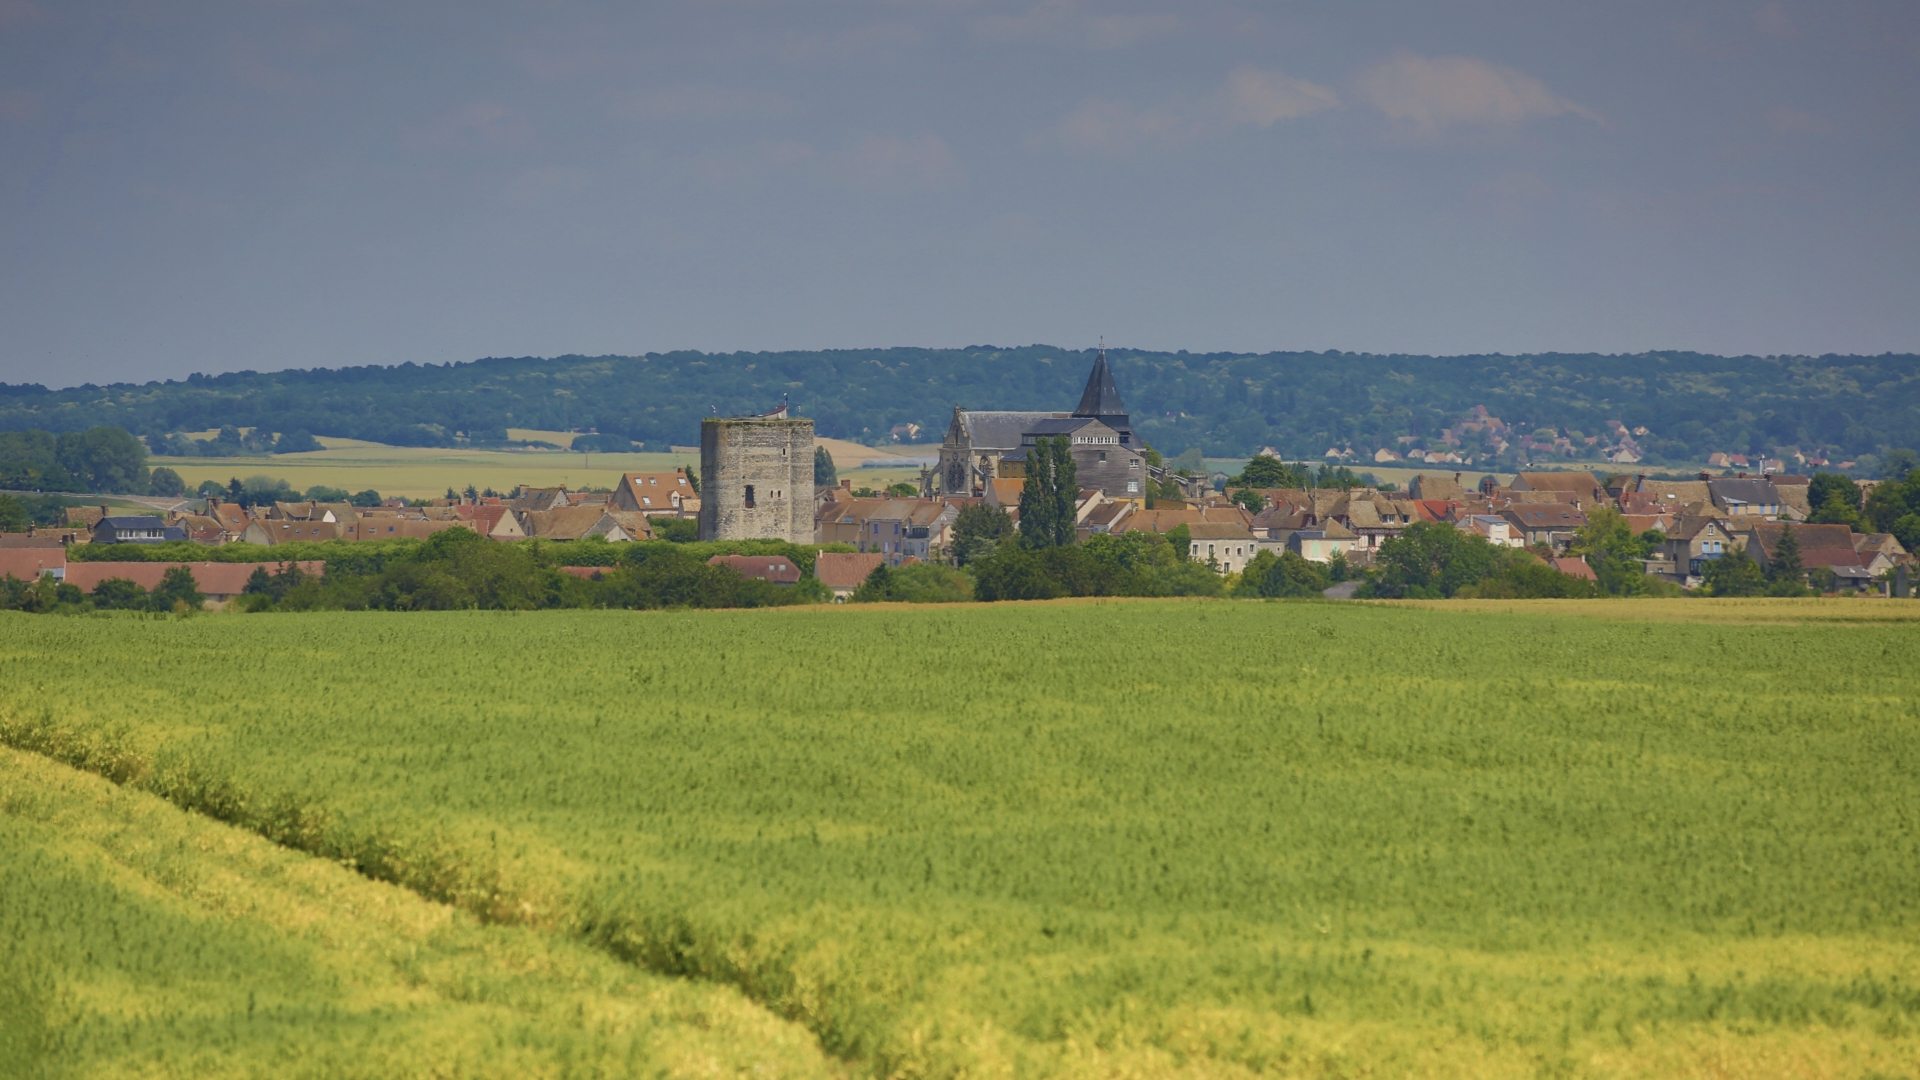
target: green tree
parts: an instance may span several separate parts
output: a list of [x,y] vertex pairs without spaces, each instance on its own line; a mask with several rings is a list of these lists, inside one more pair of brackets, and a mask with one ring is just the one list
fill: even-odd
[[57,437],[56,454],[58,462],[74,479],[83,490],[97,492],[144,493],[148,490],[149,481],[145,465],[147,454],[144,443],[119,427],[103,426],[63,434]]
[[381,505],[384,499],[377,490],[367,489],[352,495],[348,501],[356,507],[376,507]]
[[1458,589],[1489,577],[1497,570],[1496,549],[1483,537],[1440,523],[1418,522],[1407,527],[1400,535],[1382,543],[1375,556],[1378,573],[1372,584],[1373,595],[1390,598],[1409,597],[1452,597]]
[[1235,596],[1267,598],[1320,596],[1331,583],[1327,570],[1290,551],[1276,556],[1273,552],[1263,550],[1255,555],[1242,572],[1234,590]]
[[1568,553],[1584,557],[1594,572],[1602,591],[1610,595],[1635,595],[1643,592],[1646,581],[1643,562],[1649,551],[1642,537],[1632,532],[1623,515],[1611,509],[1602,507],[1589,511],[1586,523],[1576,530]]
[[1026,473],[1019,505],[1020,516],[1019,531],[1021,545],[1032,550],[1071,545],[1074,539],[1075,514],[1077,494],[1076,469],[1067,439],[1063,436],[1037,439],[1026,455]]
[[832,487],[838,484],[837,469],[835,463],[829,451],[823,446],[816,446],[814,453],[814,483],[816,487]]
[[1737,549],[1708,562],[1702,575],[1705,592],[1713,597],[1731,597],[1758,596],[1765,593],[1768,585],[1766,574],[1744,549]]
[[149,475],[148,484],[149,494],[160,497],[176,497],[184,494],[185,488],[183,479],[174,469],[164,466],[153,468]]
[[1245,508],[1252,513],[1258,513],[1266,508],[1266,499],[1256,491],[1243,488],[1232,493],[1229,498],[1233,502]]
[[184,566],[172,566],[165,571],[160,582],[149,596],[149,607],[154,611],[198,610],[204,599],[190,570]]
[[957,564],[963,566],[991,555],[998,545],[1014,534],[1013,522],[1003,509],[983,503],[970,503],[961,509],[952,528],[952,553]]
[[1190,530],[1186,524],[1181,524],[1167,531],[1166,537],[1177,558],[1183,561],[1189,560],[1191,552],[1191,537]]
[[96,584],[90,599],[96,608],[104,610],[140,610],[149,607],[148,593],[136,583],[125,578],[110,578]]
[[913,498],[918,496],[919,488],[913,483],[903,481],[890,484],[885,491],[887,495],[898,498]]
[[0,532],[14,532],[23,531],[32,523],[25,504],[17,497],[10,495],[0,495]]
[[1239,474],[1228,481],[1228,487],[1267,488],[1303,488],[1307,486],[1307,479],[1304,470],[1283,462],[1273,456],[1262,454],[1250,459]]

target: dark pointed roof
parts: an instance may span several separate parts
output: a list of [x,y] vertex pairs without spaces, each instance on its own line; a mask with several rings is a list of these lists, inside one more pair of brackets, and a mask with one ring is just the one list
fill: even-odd
[[1099,419],[1118,431],[1131,432],[1130,420],[1114,381],[1104,348],[1098,353],[1078,406],[1074,411],[1073,416]]

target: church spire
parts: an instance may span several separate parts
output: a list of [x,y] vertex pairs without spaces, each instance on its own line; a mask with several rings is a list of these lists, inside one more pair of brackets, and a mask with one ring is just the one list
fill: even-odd
[[1118,431],[1125,443],[1131,443],[1131,422],[1113,378],[1102,341],[1078,406],[1072,414],[1076,417],[1097,419]]

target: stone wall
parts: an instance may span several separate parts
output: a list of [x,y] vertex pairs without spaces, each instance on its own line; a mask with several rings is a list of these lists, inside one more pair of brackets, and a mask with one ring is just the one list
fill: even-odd
[[703,541],[770,538],[805,544],[814,542],[813,483],[814,428],[811,420],[748,418],[706,418],[701,429],[701,507],[698,532]]

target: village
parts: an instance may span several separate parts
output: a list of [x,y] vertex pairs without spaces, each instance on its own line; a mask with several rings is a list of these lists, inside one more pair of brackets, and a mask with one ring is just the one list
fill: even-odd
[[[704,420],[699,471],[625,472],[606,492],[522,487],[505,496],[468,494],[416,504],[393,498],[378,506],[312,501],[245,506],[218,497],[153,515],[128,515],[103,507],[72,507],[66,527],[0,535],[0,576],[29,582],[44,575],[91,594],[100,583],[121,578],[152,591],[169,565],[186,565],[208,603],[222,604],[243,593],[252,570],[282,562],[68,560],[70,545],[243,544],[267,550],[293,544],[425,539],[445,530],[465,528],[491,541],[777,540],[825,547],[814,573],[836,600],[848,599],[876,568],[957,561],[956,527],[968,506],[992,507],[1018,531],[1028,460],[1043,443],[1061,445],[1075,465],[1071,529],[1078,540],[1143,532],[1166,537],[1182,557],[1224,575],[1240,574],[1263,551],[1342,569],[1341,578],[1365,574],[1384,546],[1418,523],[1440,524],[1482,538],[1495,547],[1524,549],[1561,574],[1593,581],[1595,570],[1571,548],[1594,514],[1616,512],[1634,536],[1647,538],[1642,566],[1647,577],[1687,589],[1699,589],[1714,561],[1741,551],[1765,565],[1793,544],[1800,567],[1820,592],[1901,595],[1914,557],[1893,534],[1812,521],[1811,476],[1736,471],[1679,479],[1582,471],[1521,471],[1506,479],[1438,470],[1414,475],[1404,492],[1367,487],[1262,486],[1176,473],[1137,438],[1103,350],[1071,412],[955,410],[935,468],[923,469],[917,491],[858,489],[850,478],[818,485],[813,421],[791,417],[785,405],[761,415]],[[709,562],[776,585],[795,585],[803,575],[790,559],[718,553]],[[303,572],[324,573],[323,563],[304,559]],[[1311,476],[1305,468],[1284,467],[1282,475]]]

